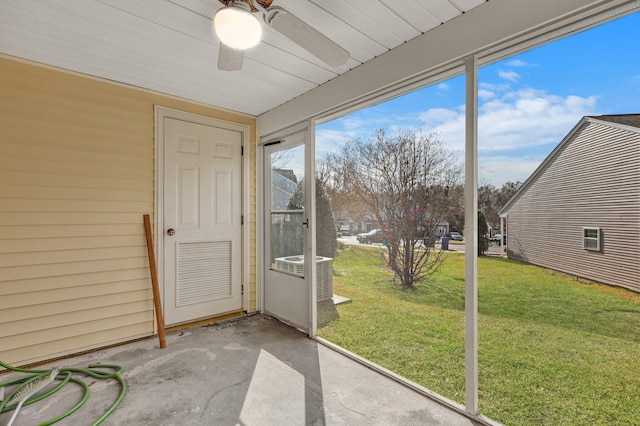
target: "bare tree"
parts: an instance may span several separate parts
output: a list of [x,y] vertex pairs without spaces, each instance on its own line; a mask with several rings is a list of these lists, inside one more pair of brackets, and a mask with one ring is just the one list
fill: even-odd
[[508,181],[499,189],[490,184],[481,185],[478,189],[478,205],[486,218],[488,225],[495,229],[498,229],[500,225],[499,211],[517,191],[522,184],[521,182],[514,182]]
[[343,173],[336,167],[339,157],[338,153],[331,153],[316,162],[316,176],[326,190],[327,194],[331,201],[331,208],[335,221],[342,223],[346,219],[357,222],[370,222],[371,220],[368,207],[350,192],[352,188],[345,181]]
[[434,248],[434,230],[450,213],[450,193],[458,184],[461,174],[461,168],[453,152],[447,150],[435,134],[424,135],[409,131],[390,136],[380,129],[373,138],[367,141],[348,141],[332,161],[341,185],[351,194],[365,204],[383,231],[388,252],[386,259],[388,266],[394,272],[396,283],[403,288],[413,288],[415,284],[435,271],[442,261],[442,251]]

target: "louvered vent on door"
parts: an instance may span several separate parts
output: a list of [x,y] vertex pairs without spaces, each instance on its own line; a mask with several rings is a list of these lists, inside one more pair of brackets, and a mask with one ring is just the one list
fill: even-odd
[[231,297],[231,241],[217,241],[215,242],[199,242],[177,243],[177,268],[176,303],[177,307]]

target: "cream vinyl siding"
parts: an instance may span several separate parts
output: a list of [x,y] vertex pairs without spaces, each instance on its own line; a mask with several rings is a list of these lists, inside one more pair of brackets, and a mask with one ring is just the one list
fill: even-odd
[[[0,360],[11,363],[23,363],[149,335],[154,332],[153,302],[142,215],[154,213],[154,105],[159,104],[167,107],[251,125],[250,151],[255,159],[255,120],[250,118],[119,85],[0,58],[0,288]],[[255,267],[249,266],[251,281],[248,286],[252,296],[248,310],[255,309]],[[250,221],[251,260],[255,262],[255,216]],[[255,160],[251,164],[251,199],[255,200]]]
[[[527,187],[507,211],[508,223],[508,256],[569,274],[638,291],[640,289],[640,132],[588,119],[559,151],[555,153],[546,166]],[[592,251],[583,249],[583,227],[593,227],[601,229],[601,251]]]

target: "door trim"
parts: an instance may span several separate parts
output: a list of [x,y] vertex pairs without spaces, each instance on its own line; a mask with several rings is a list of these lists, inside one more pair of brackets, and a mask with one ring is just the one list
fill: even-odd
[[[244,293],[241,298],[241,309],[246,312],[250,305],[250,275],[249,271],[250,259],[249,249],[250,245],[249,236],[250,215],[249,196],[250,192],[249,183],[250,162],[249,162],[251,143],[249,125],[237,123],[160,106],[154,104],[154,144],[155,148],[154,163],[155,168],[154,177],[155,181],[154,212],[154,249],[157,261],[158,279],[160,286],[164,289],[164,231],[163,227],[164,219],[164,192],[163,188],[164,176],[164,118],[170,118],[193,123],[224,128],[241,132],[243,148],[247,150],[241,161],[241,186],[242,190],[241,199],[241,209],[244,220],[241,239],[242,245],[241,249],[242,253],[241,282],[244,288]],[[164,307],[164,291],[161,291],[161,300]],[[154,321],[154,331],[157,331],[157,326]]]

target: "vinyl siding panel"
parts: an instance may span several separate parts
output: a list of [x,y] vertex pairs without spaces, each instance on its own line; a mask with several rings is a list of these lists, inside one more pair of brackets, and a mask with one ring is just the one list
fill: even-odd
[[[508,256],[562,272],[600,282],[640,291],[640,196],[640,133],[626,129],[588,120],[578,130],[519,196],[508,210]],[[601,250],[596,252],[583,249],[582,227],[601,227]]]
[[[250,198],[255,200],[255,119],[120,85],[0,58],[0,265],[0,360],[16,364],[43,359],[144,336],[154,333],[153,303],[142,215],[154,213],[154,104],[251,126]],[[255,257],[254,250],[251,256],[249,291],[252,296],[247,311],[256,310]],[[255,250],[255,219],[249,222],[251,249]]]

